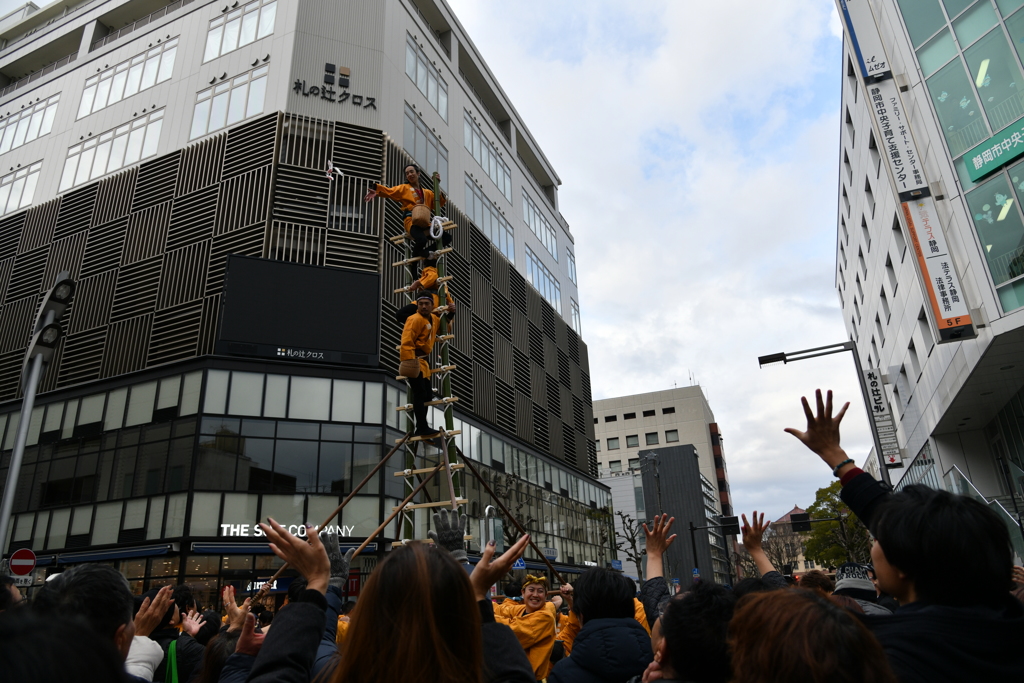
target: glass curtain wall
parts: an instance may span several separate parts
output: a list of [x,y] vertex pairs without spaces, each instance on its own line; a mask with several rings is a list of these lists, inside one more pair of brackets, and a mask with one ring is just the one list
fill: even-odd
[[1002,170],[975,186],[968,177],[963,155],[975,146],[1024,118],[1024,4],[1024,0],[897,0],[924,78],[928,95],[942,129],[946,144],[965,190],[970,213],[1004,312],[1008,312],[1024,306],[1024,230],[1019,195],[1024,192],[1024,165],[1018,164]]

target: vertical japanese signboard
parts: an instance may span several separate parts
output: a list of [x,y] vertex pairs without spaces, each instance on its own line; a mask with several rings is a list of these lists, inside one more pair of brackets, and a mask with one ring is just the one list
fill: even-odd
[[902,202],[922,194],[927,185],[908,120],[899,95],[898,87],[892,78],[867,85],[871,108],[881,136],[881,142],[878,146],[880,152],[886,159],[891,170],[897,193]]
[[964,293],[938,217],[933,199],[929,196],[903,203],[903,211],[921,274],[938,329],[940,343],[965,340],[976,336]]
[[888,468],[902,467],[903,463],[896,433],[896,425],[884,390],[881,372],[877,369],[870,368],[863,371],[863,378],[869,399],[869,404],[868,408],[872,419],[871,427],[876,432],[881,448],[883,461]]
[[891,71],[869,4],[868,0],[837,0],[839,10],[849,35],[863,76],[867,82]]

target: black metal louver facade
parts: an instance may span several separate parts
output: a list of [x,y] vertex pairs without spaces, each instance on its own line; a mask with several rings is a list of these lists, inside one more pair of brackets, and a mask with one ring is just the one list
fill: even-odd
[[[400,332],[393,313],[407,300],[391,291],[406,284],[401,272],[390,265],[404,256],[387,238],[402,232],[402,214],[392,202],[363,203],[363,194],[371,182],[400,183],[407,156],[380,131],[275,112],[71,192],[49,202],[0,219],[0,402],[20,398],[21,366],[32,318],[40,297],[59,271],[68,270],[81,287],[64,320],[66,332],[40,391],[53,391],[213,353],[227,255],[238,254],[322,266],[340,266],[382,273],[381,366],[389,373],[397,373]],[[448,268],[459,310],[455,323],[453,393],[461,397],[458,409],[588,474],[597,475],[586,345],[456,206],[450,202],[445,212],[458,226]],[[332,181],[325,172],[328,158],[344,174]]]

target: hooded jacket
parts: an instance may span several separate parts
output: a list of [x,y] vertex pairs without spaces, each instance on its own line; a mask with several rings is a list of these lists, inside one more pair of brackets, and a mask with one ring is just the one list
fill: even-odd
[[621,683],[643,673],[653,657],[650,638],[643,626],[633,618],[592,619],[586,623],[575,638],[571,656],[557,663],[552,670],[548,679],[550,683]]

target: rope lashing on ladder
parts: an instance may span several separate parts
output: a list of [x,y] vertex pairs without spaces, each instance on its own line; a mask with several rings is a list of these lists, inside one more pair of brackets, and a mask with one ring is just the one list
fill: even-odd
[[439,239],[442,235],[444,231],[444,223],[448,222],[448,217],[434,216],[431,222],[429,233],[431,238],[435,239]]

